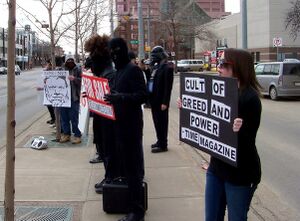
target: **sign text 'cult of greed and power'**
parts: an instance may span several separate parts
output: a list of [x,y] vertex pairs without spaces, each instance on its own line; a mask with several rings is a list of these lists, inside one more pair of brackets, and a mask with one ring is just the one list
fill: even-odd
[[182,107],[180,113],[180,140],[190,145],[208,153],[232,165],[236,166],[237,158],[237,136],[232,129],[233,120],[237,117],[237,98],[238,94],[237,89],[237,83],[236,79],[228,78],[224,78],[217,76],[203,74],[203,75],[189,73],[181,74],[181,95]]

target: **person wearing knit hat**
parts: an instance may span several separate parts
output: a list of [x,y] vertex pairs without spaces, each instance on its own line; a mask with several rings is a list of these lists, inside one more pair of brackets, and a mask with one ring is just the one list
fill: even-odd
[[74,136],[72,140],[72,144],[77,144],[81,143],[81,132],[78,127],[79,108],[80,106],[79,101],[80,103],[81,81],[81,75],[82,71],[81,69],[75,62],[74,56],[70,55],[66,55],[65,69],[69,71],[69,77],[71,88],[71,107],[61,107],[60,109],[61,119],[61,123],[62,131],[63,133],[61,137],[60,142],[63,143],[67,142],[71,140],[71,125],[72,127],[72,131],[74,134]]

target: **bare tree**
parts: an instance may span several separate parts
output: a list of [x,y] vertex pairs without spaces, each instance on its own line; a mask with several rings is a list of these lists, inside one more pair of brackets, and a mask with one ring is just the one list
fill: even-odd
[[76,6],[75,15],[75,22],[74,26],[70,30],[70,34],[69,38],[75,41],[75,56],[77,61],[79,60],[78,51],[79,43],[80,45],[80,49],[82,60],[84,57],[84,43],[86,39],[94,33],[97,33],[97,29],[98,25],[102,22],[104,17],[108,14],[108,8],[105,0],[90,0],[86,1],[79,7],[80,0],[74,0]]
[[6,158],[5,181],[5,189],[4,206],[5,214],[4,221],[14,221],[14,207],[15,185],[15,127],[16,123],[15,118],[15,45],[16,7],[16,0],[10,0],[8,3],[9,12],[8,25],[8,67],[7,90],[7,110],[6,133],[6,138],[7,142],[6,149]]
[[[83,0],[79,0],[76,5],[73,0],[38,0],[46,10],[48,15],[48,24],[45,24],[38,19],[35,15],[19,5],[17,6],[21,9],[26,13],[28,18],[32,18],[43,27],[44,30],[39,29],[41,33],[45,34],[50,40],[51,50],[51,59],[53,64],[55,64],[55,48],[58,44],[62,37],[65,37],[67,32],[76,24],[75,20],[69,18],[72,18],[73,14],[82,4]],[[58,13],[58,16],[54,16],[54,13]]]
[[298,33],[300,30],[300,0],[295,0],[297,1],[291,2],[292,6],[288,11],[286,15],[285,21],[286,27],[286,29],[290,28],[290,35],[293,39],[295,41],[298,35]]
[[[163,34],[164,42],[166,41],[165,46],[167,46],[167,49],[175,52],[175,56],[174,58],[177,67],[177,59],[179,55],[179,51],[185,51],[189,53],[189,57],[193,57],[194,41],[196,37],[200,39],[206,39],[211,38],[213,34],[208,29],[204,32],[200,32],[198,26],[211,20],[208,15],[192,0],[163,0],[162,3],[161,17],[161,21],[167,31]],[[179,50],[184,49],[186,50]]]

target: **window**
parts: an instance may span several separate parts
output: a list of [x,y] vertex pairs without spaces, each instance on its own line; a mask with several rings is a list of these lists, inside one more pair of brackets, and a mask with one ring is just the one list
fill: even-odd
[[257,65],[255,71],[256,75],[262,75],[264,67],[264,65]]
[[300,63],[298,64],[284,64],[283,69],[283,75],[296,75],[300,76]]
[[260,52],[256,52],[256,56],[254,57],[256,57],[255,61],[258,62],[260,61]]
[[273,75],[279,75],[280,68],[280,64],[274,64],[273,66],[272,64],[271,73]]
[[264,68],[264,70],[263,74],[266,75],[270,75],[271,74],[271,70],[272,66],[271,64],[266,64]]

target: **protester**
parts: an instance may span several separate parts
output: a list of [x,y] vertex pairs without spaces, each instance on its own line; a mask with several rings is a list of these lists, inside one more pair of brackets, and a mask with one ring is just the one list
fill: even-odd
[[164,48],[160,46],[155,46],[152,50],[150,54],[150,58],[151,62],[152,70],[150,79],[148,83],[148,88],[150,101],[153,120],[156,132],[157,142],[151,145],[152,153],[156,153],[168,151],[168,139],[167,141],[168,133],[168,125],[169,105],[173,82],[174,69],[168,65],[167,60],[168,55],[164,49]]
[[132,64],[138,65],[136,58],[136,54],[132,51],[129,51],[128,53],[129,59]]
[[259,90],[259,85],[255,77],[254,66],[251,54],[243,50],[233,49],[225,49],[223,57],[220,61],[218,68],[220,76],[237,78],[239,87],[238,116],[234,121],[233,126],[233,131],[238,133],[238,138],[237,167],[232,166],[212,156],[207,172],[206,179],[205,202],[205,221],[220,221],[224,220],[226,204],[228,212],[228,220],[235,221],[246,221],[251,200],[261,178],[261,169],[260,160],[255,143],[256,135],[260,124],[261,110],[261,106]]
[[[95,185],[95,191],[98,193],[102,193],[103,189],[103,185],[106,181],[108,183],[115,178],[120,176],[119,171],[120,167],[118,164],[116,147],[115,136],[115,124],[113,120],[98,115],[93,113],[93,122],[94,142],[96,146],[97,150],[99,154],[99,159],[103,160],[104,164],[105,171],[105,175],[103,180]],[[91,71],[95,76],[108,79],[110,89],[113,85],[115,73],[112,65],[112,61],[110,55],[110,50],[108,46],[109,41],[109,37],[105,35],[101,36],[95,35],[88,39],[85,43],[85,51],[90,52],[90,61]]]
[[118,221],[142,221],[144,217],[145,211],[143,204],[142,184],[144,176],[144,162],[142,141],[143,129],[143,115],[141,106],[146,100],[147,93],[146,86],[143,74],[140,68],[130,62],[128,55],[128,50],[126,42],[121,38],[115,38],[110,41],[111,56],[117,71],[116,73],[114,89],[111,94],[106,96],[106,100],[114,105],[116,118],[116,138],[117,144],[121,158],[122,165],[125,170],[125,174],[128,184],[130,199],[130,213]]
[[71,129],[70,122],[72,126],[72,131],[74,134],[72,141],[73,144],[77,144],[81,143],[81,133],[78,127],[79,107],[81,88],[81,72],[82,74],[81,68],[77,65],[75,63],[74,57],[70,55],[66,57],[65,68],[65,69],[69,71],[69,75],[68,79],[70,80],[71,90],[71,107],[60,107],[61,123],[62,130],[63,134],[62,134],[60,139],[60,143],[64,143],[70,141],[71,139]]
[[[151,71],[149,65],[149,60],[141,59],[141,62],[140,60],[139,66],[143,72],[145,77],[146,82],[147,86],[150,80],[151,75]],[[149,98],[148,98],[144,106],[146,108],[150,108],[151,105],[150,104]]]

